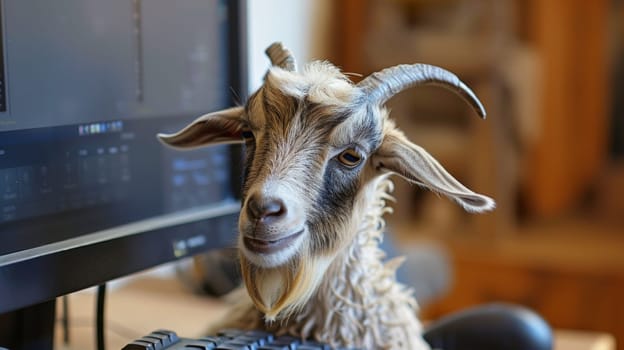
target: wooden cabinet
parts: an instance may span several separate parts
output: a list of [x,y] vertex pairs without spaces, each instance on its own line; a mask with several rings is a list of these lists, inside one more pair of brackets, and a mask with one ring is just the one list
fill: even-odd
[[[539,92],[539,102],[531,143],[522,145],[517,151],[519,156],[514,174],[508,174],[507,154],[491,155],[488,173],[499,174],[490,193],[505,204],[501,211],[512,211],[503,215],[515,215],[514,203],[520,200],[513,195],[520,192],[525,213],[540,218],[558,216],[580,205],[605,164],[608,140],[609,70],[608,59],[608,18],[610,2],[606,0],[514,0],[496,1],[458,0],[439,3],[465,2],[481,11],[488,11],[492,24],[484,27],[491,32],[482,33],[480,40],[461,44],[439,45],[441,39],[429,41],[430,50],[421,50],[423,55],[413,60],[426,58],[427,62],[466,71],[469,76],[475,73],[474,65],[466,65],[467,61],[479,63],[478,75],[485,84],[480,84],[488,99],[490,123],[506,123],[489,131],[480,126],[475,129],[483,139],[490,138],[489,142],[483,142],[475,152],[496,152],[500,145],[496,138],[509,141],[513,135],[503,134],[510,125],[514,128],[515,124],[509,122],[509,107],[504,100],[506,91],[500,89],[490,75],[514,64],[505,54],[492,54],[492,50],[504,50],[510,45],[521,42],[535,50],[539,61],[539,76],[533,87],[524,87]],[[365,48],[370,43],[373,0],[341,0],[337,5],[336,62],[346,71],[366,74],[378,68],[367,64]],[[404,44],[390,52],[391,57],[405,57],[411,45],[406,39]],[[417,4],[428,3],[423,0],[392,0],[385,3]],[[468,60],[463,52],[471,51],[483,60]],[[421,32],[413,30],[413,36],[423,36]],[[518,176],[519,182],[510,180],[510,176]],[[475,9],[464,5],[470,11]],[[512,133],[520,131],[516,127]]]
[[540,54],[542,62],[542,78],[543,102],[540,115],[540,133],[535,145],[531,150],[525,169],[527,204],[532,212],[540,216],[552,216],[579,204],[591,185],[605,165],[608,140],[609,87],[608,42],[609,8],[610,2],[606,0],[532,0],[525,3],[527,15],[526,28],[529,40],[534,43]]

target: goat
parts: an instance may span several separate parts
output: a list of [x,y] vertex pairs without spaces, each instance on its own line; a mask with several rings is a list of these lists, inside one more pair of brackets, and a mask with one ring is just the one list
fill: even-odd
[[425,150],[409,141],[390,119],[384,104],[392,96],[407,88],[424,84],[440,85],[456,93],[471,105],[481,117],[485,118],[485,110],[473,92],[453,74],[438,67],[423,64],[401,65],[374,73],[357,84],[352,83],[339,69],[327,62],[311,62],[299,73],[293,55],[279,43],[274,43],[266,51],[272,63],[261,86],[244,105],[204,115],[177,133],[159,136],[164,143],[182,149],[225,143],[244,143],[246,149],[238,241],[240,265],[247,296],[243,287],[236,294],[241,302],[229,316],[226,326],[241,328],[260,328],[317,340],[341,347],[373,349],[429,349],[421,336],[422,328],[416,316],[417,305],[408,288],[395,280],[395,271],[402,261],[395,259],[384,262],[384,253],[378,248],[384,226],[382,215],[391,210],[386,205],[392,185],[388,175],[396,174],[410,182],[450,197],[470,212],[481,212],[494,209],[493,199],[473,192],[456,180]]

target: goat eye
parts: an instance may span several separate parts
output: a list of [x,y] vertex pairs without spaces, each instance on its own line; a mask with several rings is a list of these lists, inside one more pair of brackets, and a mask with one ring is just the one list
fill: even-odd
[[244,129],[246,130],[242,130],[241,134],[244,139],[246,140],[250,140],[254,138],[254,136],[253,132],[250,131],[252,130]]
[[352,168],[356,166],[361,162],[362,158],[358,152],[354,149],[353,148],[349,148],[339,154],[337,159],[344,165],[350,168]]

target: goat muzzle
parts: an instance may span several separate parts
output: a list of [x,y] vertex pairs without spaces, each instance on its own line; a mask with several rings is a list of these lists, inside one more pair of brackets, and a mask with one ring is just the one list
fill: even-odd
[[256,194],[250,196],[247,202],[246,211],[250,220],[257,222],[261,222],[265,224],[270,224],[280,220],[286,216],[287,212],[287,208],[283,200],[279,198],[264,198]]

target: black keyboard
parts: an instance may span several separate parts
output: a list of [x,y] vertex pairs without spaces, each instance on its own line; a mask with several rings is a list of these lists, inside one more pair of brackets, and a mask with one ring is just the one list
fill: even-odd
[[[553,340],[551,328],[540,316],[525,308],[504,304],[491,304],[455,313],[429,325],[422,336],[434,348],[449,350],[485,349],[490,350],[553,350]],[[214,337],[205,337],[194,340],[178,338],[175,332],[163,330],[156,331],[125,346],[122,350],[146,350],[195,349],[230,350],[238,349],[245,350],[330,350],[329,345],[306,341],[288,336],[278,336],[262,331],[244,331],[231,329],[220,332]]]
[[313,341],[301,341],[301,339],[290,336],[276,336],[270,333],[256,330],[250,331],[246,331],[235,329],[229,329],[218,332],[217,336],[209,336],[196,339],[191,339],[179,338],[175,332],[167,330],[158,330],[151,333],[126,345],[122,350],[217,350],[333,350],[329,345],[320,343]]

